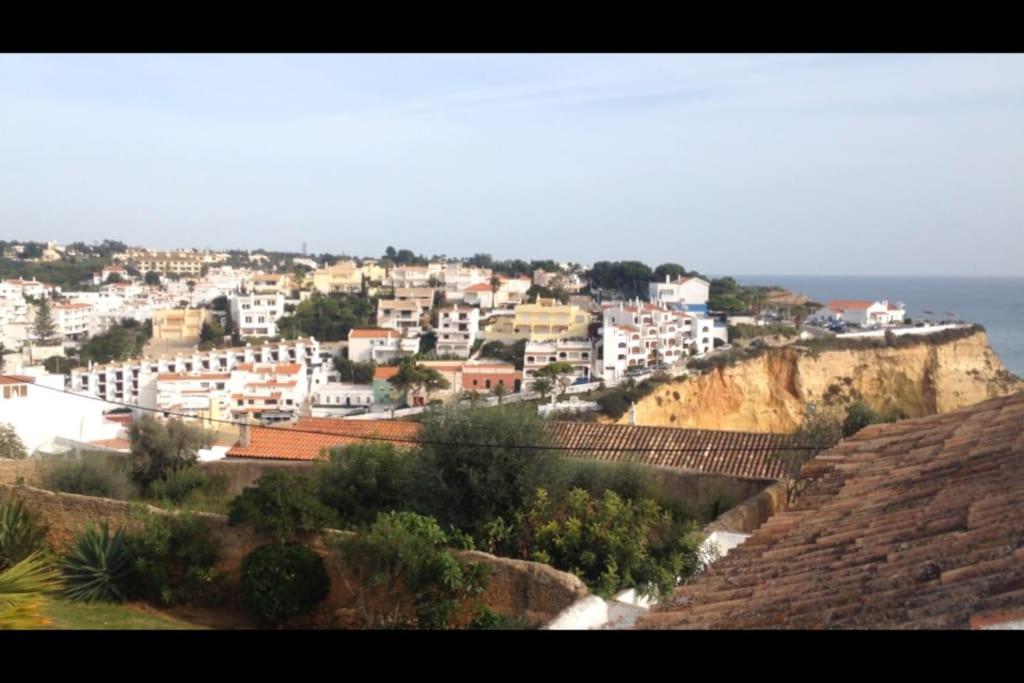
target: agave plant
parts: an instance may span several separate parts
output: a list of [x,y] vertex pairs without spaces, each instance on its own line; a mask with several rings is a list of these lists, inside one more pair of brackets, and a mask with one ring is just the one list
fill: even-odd
[[39,612],[44,593],[57,591],[61,586],[59,574],[42,553],[33,553],[5,571],[0,572],[0,629],[20,629],[44,626],[49,623]]
[[72,600],[88,602],[100,601],[121,602],[124,598],[121,588],[132,571],[130,556],[122,528],[111,536],[108,525],[104,520],[98,529],[90,526],[76,538],[74,550],[61,561],[66,587],[66,593]]
[[37,523],[21,500],[14,500],[0,504],[0,571],[17,564],[41,548],[45,532]]

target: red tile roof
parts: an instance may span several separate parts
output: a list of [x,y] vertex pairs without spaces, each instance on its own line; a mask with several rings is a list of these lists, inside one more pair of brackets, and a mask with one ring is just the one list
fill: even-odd
[[16,375],[9,375],[7,376],[0,376],[0,385],[26,384],[35,383],[35,377]]
[[488,283],[478,283],[467,287],[462,291],[466,292],[491,292],[493,287]]
[[90,444],[110,449],[128,452],[131,446],[130,440],[118,438],[108,439],[96,440],[89,442]]
[[1024,392],[944,414],[870,427],[806,464],[803,474],[809,485],[791,508],[773,517],[701,577],[678,590],[668,602],[637,623],[640,628],[971,628],[1013,619],[1024,607]]
[[399,368],[396,366],[381,366],[374,369],[373,380],[387,380],[394,376],[399,372]]
[[399,337],[400,333],[396,330],[390,329],[351,329],[348,337],[349,339],[358,338],[384,338]]
[[[416,437],[419,432],[418,423],[390,420],[345,420],[322,418],[302,418],[296,424],[271,427],[251,427],[251,438],[249,447],[234,446],[227,453],[227,457],[298,460],[317,460],[326,449],[365,441],[362,436],[373,436],[399,439]],[[298,429],[332,433],[328,434],[315,434],[294,431]],[[394,442],[400,448],[403,442]]]
[[828,303],[827,308],[835,310],[843,310],[845,309],[860,310],[866,309],[875,304],[876,302],[864,300],[833,300]]

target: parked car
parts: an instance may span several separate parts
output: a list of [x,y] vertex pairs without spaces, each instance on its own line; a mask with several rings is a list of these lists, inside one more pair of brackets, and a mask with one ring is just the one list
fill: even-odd
[[624,374],[628,377],[637,377],[652,374],[652,370],[648,368],[641,367],[639,368],[632,368],[627,370]]

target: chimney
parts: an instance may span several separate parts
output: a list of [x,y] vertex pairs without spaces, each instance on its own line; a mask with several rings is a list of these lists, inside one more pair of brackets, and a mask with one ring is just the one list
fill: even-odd
[[670,282],[670,275],[668,274],[665,275],[665,280],[666,284],[669,284]]
[[238,445],[242,448],[248,448],[251,444],[251,432],[249,415],[247,415],[240,426]]

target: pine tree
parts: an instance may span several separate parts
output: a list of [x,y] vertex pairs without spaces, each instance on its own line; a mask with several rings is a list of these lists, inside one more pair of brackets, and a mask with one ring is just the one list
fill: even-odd
[[57,330],[48,301],[44,296],[37,305],[37,310],[35,320],[33,327],[33,332],[39,344],[45,344],[54,340],[57,335]]

